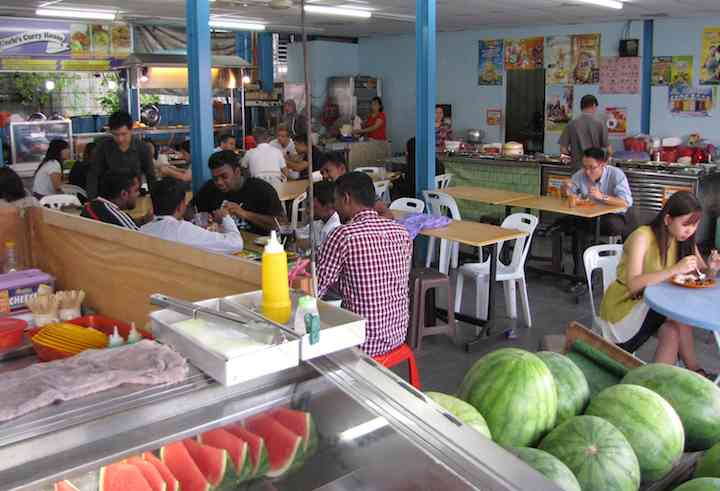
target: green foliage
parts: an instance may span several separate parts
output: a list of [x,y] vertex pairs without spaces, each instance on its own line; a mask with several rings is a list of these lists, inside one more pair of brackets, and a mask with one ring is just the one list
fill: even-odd
[[46,109],[50,109],[49,105],[51,100],[51,92],[46,90],[46,81],[51,80],[55,82],[55,88],[52,92],[58,94],[62,93],[75,81],[80,78],[77,75],[69,73],[57,72],[59,73],[46,73],[18,72],[13,75],[12,83],[14,90],[14,96],[19,102],[28,107],[33,111],[42,111]]
[[115,82],[117,88],[119,86],[120,80],[116,73],[107,73],[102,76],[101,85],[109,90],[104,94],[98,97],[98,102],[103,109],[107,114],[111,114],[121,109],[119,90],[110,90],[109,89],[110,81]]

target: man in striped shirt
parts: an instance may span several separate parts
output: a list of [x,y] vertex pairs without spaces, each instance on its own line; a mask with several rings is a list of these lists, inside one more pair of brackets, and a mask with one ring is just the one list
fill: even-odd
[[120,170],[111,170],[103,176],[101,184],[101,192],[99,197],[85,203],[81,216],[133,230],[140,230],[132,219],[124,210],[130,210],[135,208],[139,193],[139,178],[130,171]]

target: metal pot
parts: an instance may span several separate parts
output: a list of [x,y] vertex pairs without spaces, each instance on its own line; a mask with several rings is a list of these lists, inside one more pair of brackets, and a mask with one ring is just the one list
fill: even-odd
[[467,141],[470,143],[474,143],[478,144],[483,142],[482,141],[484,137],[484,131],[480,129],[469,129],[467,132]]
[[156,126],[160,123],[161,119],[161,115],[160,110],[157,105],[151,104],[142,107],[141,112],[141,122],[147,126],[152,128]]

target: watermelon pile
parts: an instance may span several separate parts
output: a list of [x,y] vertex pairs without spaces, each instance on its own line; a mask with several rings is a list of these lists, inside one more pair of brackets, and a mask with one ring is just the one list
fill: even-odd
[[[318,445],[318,435],[312,416],[306,412],[280,407],[248,419],[243,425],[235,424],[205,432],[194,438],[172,443],[161,448],[157,455],[148,452],[101,468],[97,481],[99,491],[225,491],[236,490],[241,483],[264,477],[279,478],[301,467],[310,455],[316,452]],[[70,481],[61,481],[54,484],[54,491],[78,491]]]

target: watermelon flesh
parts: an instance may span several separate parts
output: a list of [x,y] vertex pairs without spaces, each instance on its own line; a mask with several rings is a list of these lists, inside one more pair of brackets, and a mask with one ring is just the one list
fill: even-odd
[[318,439],[317,432],[314,421],[310,413],[282,407],[273,410],[269,413],[274,419],[296,434],[302,437],[304,442],[303,449],[306,458],[316,451],[318,443]]
[[165,464],[153,454],[149,452],[142,453],[142,459],[155,467],[165,481],[167,491],[180,491],[180,486],[179,482]]
[[162,448],[160,452],[161,460],[179,482],[181,491],[209,491],[212,489],[204,475],[198,467],[185,446],[182,442],[175,442]]
[[303,439],[268,415],[264,414],[252,418],[246,421],[246,428],[250,431],[262,437],[266,443],[269,457],[270,468],[265,476],[273,478],[282,476],[289,472],[295,463],[303,462],[304,458],[303,445]]
[[252,477],[262,477],[269,471],[270,467],[268,452],[263,438],[251,432],[239,425],[231,425],[224,428],[225,430],[248,443],[250,452],[249,452],[252,463]]
[[239,482],[245,481],[252,477],[252,465],[249,453],[249,446],[247,442],[230,433],[224,429],[216,429],[202,434],[198,437],[198,441],[203,444],[216,448],[226,450],[233,464],[235,473]]
[[138,468],[132,465],[123,463],[117,463],[100,468],[99,491],[154,491]]
[[54,484],[54,491],[78,491],[78,489],[70,482],[66,480],[63,480],[58,482]]
[[183,443],[187,449],[190,455],[213,489],[220,491],[235,489],[237,484],[237,476],[232,469],[233,465],[227,450],[212,447],[198,442],[192,439],[184,439]]

